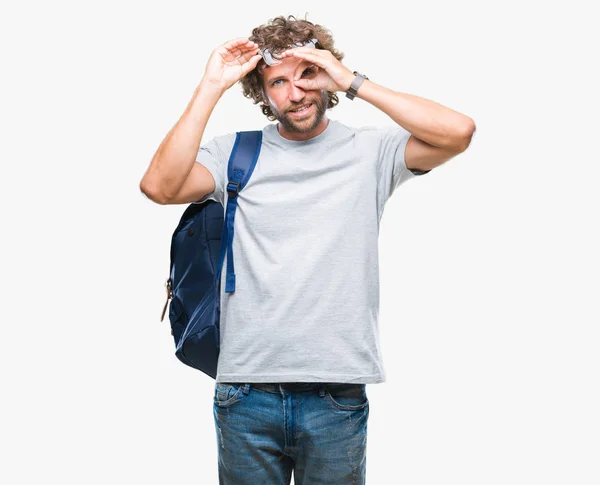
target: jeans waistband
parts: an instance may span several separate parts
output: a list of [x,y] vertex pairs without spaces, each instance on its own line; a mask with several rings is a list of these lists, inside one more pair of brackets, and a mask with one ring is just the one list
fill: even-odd
[[254,388],[275,393],[280,393],[280,389],[296,392],[319,390],[326,388],[333,388],[337,386],[365,386],[365,384],[352,384],[336,383],[314,382],[284,382],[282,383],[250,383],[250,388]]
[[317,390],[321,388],[326,384],[322,383],[317,383],[295,382],[291,382],[287,383],[250,383],[250,387],[270,392],[276,393],[280,393],[280,389],[297,392]]

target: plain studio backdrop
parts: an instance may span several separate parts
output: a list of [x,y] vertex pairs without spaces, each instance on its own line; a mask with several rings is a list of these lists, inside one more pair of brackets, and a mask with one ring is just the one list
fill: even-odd
[[[598,32],[591,2],[368,1],[363,3],[310,1],[292,5],[278,2],[121,2],[25,2],[4,7],[2,16],[1,163],[2,201],[2,388],[0,481],[5,484],[217,484],[217,444],[212,412],[214,380],[176,360],[168,320],[159,322],[169,267],[170,236],[186,205],[159,206],[142,195],[138,185],[158,146],[186,108],[214,48],[279,15],[294,15],[328,27],[345,56],[343,64],[388,88],[430,99],[474,118],[477,129],[468,150],[430,173],[401,185],[386,204],[379,237],[381,289],[380,333],[387,383],[366,386],[370,402],[367,455],[367,484],[599,485],[600,479],[599,236],[599,160]],[[261,128],[269,122],[237,84],[224,95],[211,117],[202,142],[224,133]],[[393,126],[393,120],[360,98],[350,101],[340,92],[340,104],[327,115],[352,126]]]

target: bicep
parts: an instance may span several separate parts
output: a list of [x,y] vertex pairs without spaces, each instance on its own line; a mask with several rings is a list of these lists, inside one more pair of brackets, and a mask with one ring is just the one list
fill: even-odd
[[411,135],[408,140],[405,150],[405,162],[406,166],[409,170],[422,171],[428,171],[439,166],[454,157],[461,152],[453,150],[437,147],[429,144],[412,135]]
[[210,171],[205,166],[196,161],[176,196],[169,200],[168,204],[183,204],[196,202],[215,191],[215,181]]

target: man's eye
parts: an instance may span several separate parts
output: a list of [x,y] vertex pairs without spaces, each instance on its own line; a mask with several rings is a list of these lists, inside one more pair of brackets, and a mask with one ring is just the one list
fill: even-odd
[[[308,68],[303,71],[303,75],[308,74],[306,73],[311,74],[315,72],[316,71],[312,68]],[[279,84],[277,83],[283,82],[283,80],[279,79],[272,82],[273,87],[274,86]]]

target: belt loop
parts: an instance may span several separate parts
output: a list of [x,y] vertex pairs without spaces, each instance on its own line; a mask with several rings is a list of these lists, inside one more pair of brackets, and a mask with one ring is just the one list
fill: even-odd
[[242,390],[245,395],[249,395],[250,385],[249,383],[245,383]]
[[325,395],[326,386],[324,384],[320,384],[322,385],[319,385],[319,395],[322,399]]

